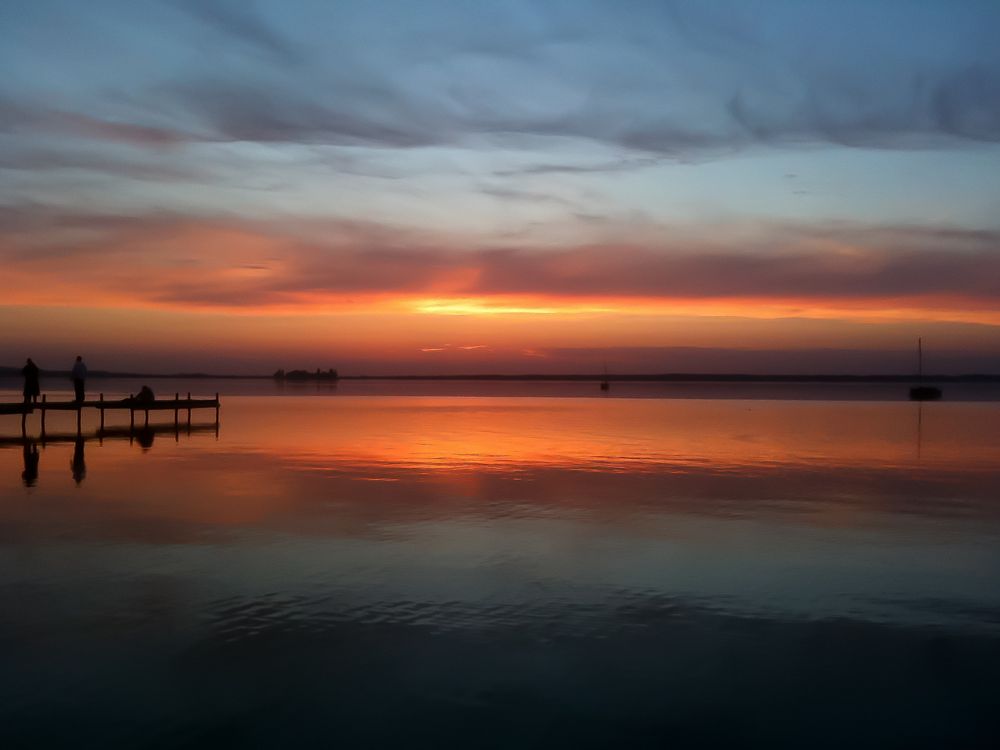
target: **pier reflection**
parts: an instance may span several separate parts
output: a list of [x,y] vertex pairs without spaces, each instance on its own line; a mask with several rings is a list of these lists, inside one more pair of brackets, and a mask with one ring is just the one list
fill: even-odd
[[73,443],[73,453],[69,463],[71,476],[77,487],[87,478],[86,447],[88,443],[104,446],[105,441],[126,441],[131,445],[137,444],[145,453],[152,448],[157,434],[168,434],[174,438],[174,442],[179,442],[181,436],[206,435],[218,435],[218,424],[186,426],[182,429],[175,429],[173,425],[152,425],[137,429],[123,428],[100,429],[90,433],[45,433],[38,437],[0,437],[0,447],[20,447],[22,451],[22,465],[21,478],[25,487],[34,487],[38,484],[41,453],[48,445]]

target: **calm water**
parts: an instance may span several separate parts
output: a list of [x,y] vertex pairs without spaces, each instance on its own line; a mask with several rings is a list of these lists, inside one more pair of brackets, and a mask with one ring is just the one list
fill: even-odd
[[[997,747],[1000,726],[1000,403],[676,399],[354,394],[343,387],[335,395],[226,396],[218,435],[206,411],[175,435],[171,412],[154,416],[159,431],[129,438],[125,430],[97,440],[94,414],[84,421],[84,441],[74,441],[75,416],[51,413],[46,443],[0,442],[0,739],[5,747],[289,747],[308,746],[507,747]],[[18,437],[19,417],[0,416],[0,436]]]

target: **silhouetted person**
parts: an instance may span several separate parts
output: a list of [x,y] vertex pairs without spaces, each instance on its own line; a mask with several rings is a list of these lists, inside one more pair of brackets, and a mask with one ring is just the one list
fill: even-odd
[[78,355],[71,372],[71,376],[73,381],[75,393],[75,400],[78,402],[84,402],[85,382],[87,374],[87,368],[83,361],[81,356]]
[[86,476],[86,469],[84,447],[85,442],[83,438],[78,436],[75,441],[74,454],[70,464],[72,476],[78,487]]
[[37,402],[40,392],[40,371],[31,358],[28,358],[21,372],[24,377],[23,395],[25,403]]
[[23,444],[23,457],[24,469],[21,475],[23,481],[26,487],[32,487],[36,484],[38,477],[38,466],[40,457],[37,444],[33,442],[25,441]]
[[143,385],[135,398],[136,401],[147,403],[152,402],[156,399],[154,393],[148,385]]

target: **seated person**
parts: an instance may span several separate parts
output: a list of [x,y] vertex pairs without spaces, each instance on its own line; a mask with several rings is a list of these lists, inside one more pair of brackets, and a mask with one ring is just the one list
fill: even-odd
[[136,401],[145,402],[151,402],[155,400],[154,392],[147,385],[143,385],[139,392],[135,398]]

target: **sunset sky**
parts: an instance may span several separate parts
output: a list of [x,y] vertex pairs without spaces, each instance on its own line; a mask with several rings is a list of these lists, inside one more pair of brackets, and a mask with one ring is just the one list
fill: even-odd
[[279,367],[337,367],[343,374],[598,372],[606,365],[615,372],[911,372],[917,336],[924,337],[928,370],[1000,373],[1000,3],[967,1],[713,2],[534,0],[483,2],[164,0],[160,2],[35,0],[0,4],[0,365],[17,365],[30,355],[43,367],[67,369],[78,352],[97,369],[268,373]]

